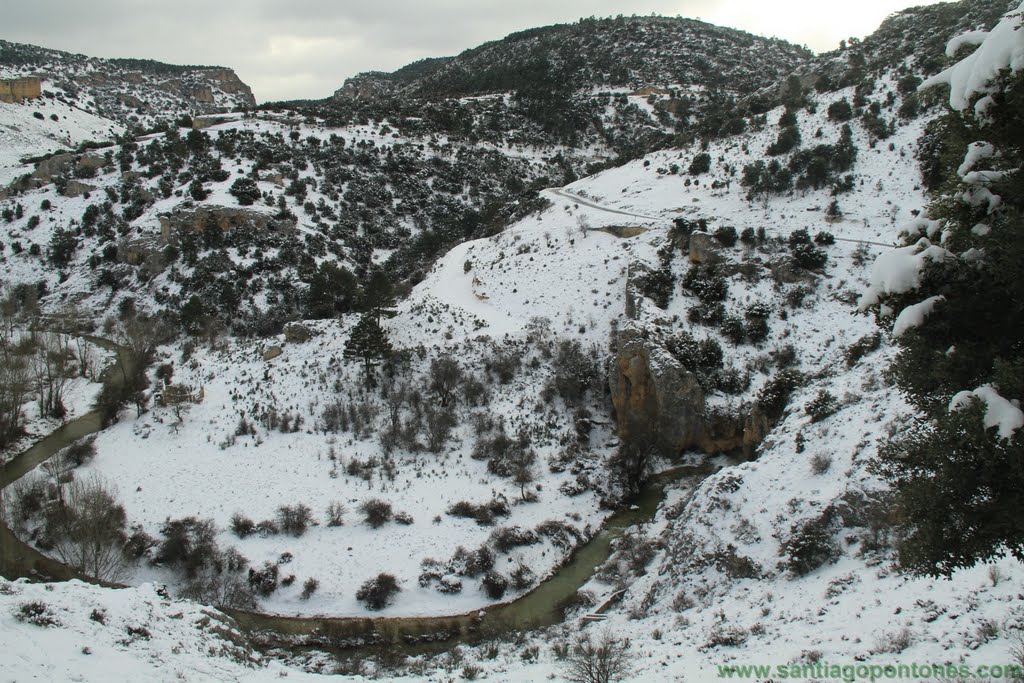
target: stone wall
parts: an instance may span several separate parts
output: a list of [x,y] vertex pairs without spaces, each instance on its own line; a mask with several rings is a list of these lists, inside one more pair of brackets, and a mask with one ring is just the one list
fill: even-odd
[[26,77],[14,79],[0,79],[0,102],[13,103],[17,103],[27,99],[36,99],[41,97],[41,80],[37,77]]

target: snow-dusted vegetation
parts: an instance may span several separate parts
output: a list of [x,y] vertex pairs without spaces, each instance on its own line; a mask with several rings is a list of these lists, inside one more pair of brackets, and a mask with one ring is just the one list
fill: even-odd
[[[701,31],[699,23],[588,21],[557,33],[586,46],[592,63],[566,76],[565,101],[544,110],[522,69],[551,39],[530,32],[415,70],[353,78],[332,99],[229,114],[191,129],[157,123],[150,133],[68,110],[60,98],[0,106],[25,151],[1,160],[9,183],[2,201],[4,456],[19,469],[3,494],[8,574],[96,577],[125,587],[0,582],[0,639],[16,653],[13,675],[100,680],[104,674],[239,680],[333,674],[418,679],[713,680],[729,666],[770,665],[765,680],[819,665],[1021,666],[1024,655],[1021,518],[1020,169],[1021,9],[970,1],[896,14],[874,36],[817,58],[773,41],[776,75],[749,73],[732,51],[739,36],[709,30],[700,50],[716,46],[733,89],[718,99],[708,78],[684,81],[669,61],[628,88],[604,61],[633,58],[619,43],[627,27],[646,27],[633,39],[659,45],[669,30]],[[96,425],[61,438],[58,424],[83,415]],[[86,138],[111,140],[110,147],[67,152]],[[31,459],[18,454],[51,429],[55,446],[38,443]],[[35,105],[58,119],[18,119]]]

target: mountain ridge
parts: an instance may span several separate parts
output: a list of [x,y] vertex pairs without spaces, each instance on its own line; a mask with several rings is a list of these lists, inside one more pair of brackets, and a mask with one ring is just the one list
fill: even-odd
[[[707,62],[700,59],[690,60],[685,49],[673,56],[670,52],[670,45],[709,39],[715,41],[715,55],[727,61],[739,60],[742,49],[754,47],[774,53],[769,61],[783,61],[781,68],[773,66],[757,76],[748,76],[732,86],[740,90],[755,89],[753,83],[783,76],[782,72],[813,55],[809,50],[776,38],[764,38],[746,32],[679,17],[620,17],[603,19],[587,18],[574,23],[558,24],[519,31],[466,50],[455,56],[418,60],[389,73],[369,72],[352,77],[334,94],[338,98],[366,92],[368,82],[383,90],[391,88],[410,96],[470,96],[516,89],[536,78],[547,78],[560,89],[583,87],[636,88],[653,85],[690,85],[714,76],[729,82],[729,73],[719,71],[713,74]],[[627,38],[663,53],[638,55],[620,47]],[[550,55],[549,64],[542,65],[546,55]],[[696,75],[687,72],[695,68]]]

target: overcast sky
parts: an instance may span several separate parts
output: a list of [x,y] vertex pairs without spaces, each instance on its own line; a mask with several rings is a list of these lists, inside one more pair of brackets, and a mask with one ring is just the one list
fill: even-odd
[[818,52],[836,48],[840,39],[870,34],[887,15],[902,8],[931,3],[936,0],[860,0],[856,2],[825,2],[810,0],[358,0],[33,0],[5,3],[0,24],[0,38],[100,57],[139,57],[173,63],[213,64],[231,67],[252,87],[258,101],[327,97],[349,77],[365,70],[389,71],[421,58],[450,55],[525,28],[572,21],[582,17],[656,14],[689,17],[803,44]]

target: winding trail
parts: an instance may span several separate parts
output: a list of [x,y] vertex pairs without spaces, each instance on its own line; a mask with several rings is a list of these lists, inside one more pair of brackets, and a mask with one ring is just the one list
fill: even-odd
[[[660,217],[634,213],[609,207],[593,200],[568,191],[563,188],[549,188],[542,191],[551,195],[557,196],[563,199],[607,213],[649,220],[665,220],[665,217]],[[883,243],[875,241],[835,236],[835,240],[849,243],[862,244],[891,249],[898,245],[891,243]],[[786,237],[779,234],[775,234],[776,237]]]
[[555,195],[567,200],[608,213],[650,220],[662,220],[662,218],[629,212],[604,206],[589,199],[567,191],[562,188],[547,188],[544,192]]

